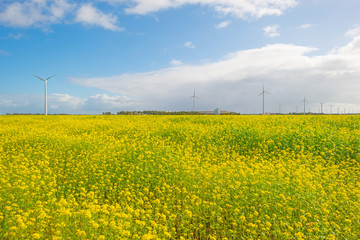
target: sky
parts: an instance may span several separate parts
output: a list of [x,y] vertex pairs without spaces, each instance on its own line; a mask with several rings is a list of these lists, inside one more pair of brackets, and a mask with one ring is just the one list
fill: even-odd
[[162,111],[193,111],[193,95],[196,90],[196,110],[223,110],[249,114],[262,113],[262,85],[269,94],[265,94],[265,112],[274,113],[304,112],[304,105],[302,101],[306,98],[305,110],[317,113],[321,112],[321,105],[324,113],[351,113],[360,112],[360,26],[360,0],[131,0],[0,0],[0,113],[44,113],[44,82],[32,75],[44,78],[57,74],[47,81],[48,103],[48,113],[89,114],[100,114],[104,112],[157,110]]

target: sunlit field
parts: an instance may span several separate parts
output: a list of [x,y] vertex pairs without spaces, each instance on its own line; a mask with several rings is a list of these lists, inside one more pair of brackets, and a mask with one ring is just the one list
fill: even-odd
[[207,239],[360,239],[360,117],[356,116],[0,116],[0,239]]

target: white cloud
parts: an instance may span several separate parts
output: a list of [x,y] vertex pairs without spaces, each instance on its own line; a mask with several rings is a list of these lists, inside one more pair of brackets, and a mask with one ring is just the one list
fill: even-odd
[[[92,5],[91,1],[83,2],[79,2],[71,0],[27,0],[23,1],[14,1],[4,5],[2,9],[0,6],[0,24],[10,27],[40,27],[47,31],[50,25],[60,23],[68,23],[79,22],[85,25],[94,25],[102,27],[108,30],[117,31],[123,30],[123,28],[117,26],[117,16],[110,14],[106,14],[101,11]],[[75,14],[75,19],[71,18]]]
[[298,27],[301,29],[308,29],[314,26],[312,25],[314,24],[303,24]]
[[[257,18],[273,15],[281,15],[285,10],[296,6],[299,0],[203,0],[85,0],[81,1],[71,0],[13,0],[11,1],[6,1],[0,5],[0,24],[9,27],[40,27],[47,31],[52,24],[69,23],[80,22],[89,25],[97,25],[109,30],[118,31],[123,29],[117,25],[117,16],[104,13],[94,5],[98,2],[106,2],[112,5],[113,9],[125,8],[125,12],[129,14],[149,14],[163,10],[171,9],[181,7],[185,5],[200,5],[212,7],[222,15],[231,15],[242,19]],[[216,26],[220,28],[226,27],[230,22],[225,21]]]
[[230,21],[223,21],[219,23],[220,24],[215,25],[215,28],[219,29],[224,28],[225,28],[232,22]]
[[174,66],[178,66],[183,64],[184,63],[179,60],[173,59],[172,60],[170,63],[170,65]]
[[[351,42],[345,46],[337,49],[336,53],[342,55],[350,57],[349,56],[355,57],[354,58],[354,60],[358,58],[360,55],[360,36],[356,36]],[[355,66],[360,64],[359,63],[359,62],[354,62]]]
[[356,36],[359,36],[360,34],[360,26],[357,26],[357,25],[352,28],[353,29],[348,30],[345,34],[345,36],[352,38]]
[[49,6],[49,10],[47,10],[51,13],[51,17],[53,21],[57,21],[57,19],[62,19],[68,11],[72,10],[74,7],[74,5],[68,3],[68,0],[56,0],[51,2],[54,2]]
[[51,24],[60,22],[64,17],[66,13],[72,9],[72,5],[66,0],[55,0],[51,1],[45,0],[28,0],[26,1],[16,1],[6,5],[4,5],[3,9],[0,13],[0,23],[6,26],[15,27],[23,27],[38,26],[42,27],[47,26]]
[[261,90],[261,82],[265,84],[265,89],[273,94],[267,97],[267,111],[278,112],[278,102],[284,104],[283,111],[295,111],[295,106],[299,104],[304,95],[315,106],[321,101],[346,104],[354,104],[360,107],[360,97],[358,93],[360,73],[360,37],[356,37],[345,46],[329,54],[309,57],[308,53],[315,51],[316,49],[308,47],[285,44],[278,44],[270,45],[260,48],[235,52],[216,62],[210,62],[198,65],[182,65],[149,72],[126,74],[110,77],[78,78],[70,78],[73,83],[89,87],[93,87],[131,97],[133,101],[133,109],[138,108],[164,110],[191,110],[192,104],[188,96],[195,89],[202,96],[199,102],[199,109],[212,109],[216,107],[243,112],[259,112],[261,108],[261,99],[257,96]]
[[195,45],[190,41],[187,42],[183,45],[188,48],[195,48]]
[[265,35],[269,37],[275,37],[280,36],[280,33],[278,31],[279,26],[277,25],[271,25],[267,26],[263,28],[264,32]]
[[[0,95],[0,107],[1,105],[0,109],[2,110],[0,113],[2,114],[6,113],[3,111],[7,108],[15,108],[19,106],[14,100],[18,98],[18,96],[14,97],[14,95],[10,97],[9,95],[6,99],[4,96]],[[25,105],[26,104],[25,101],[21,102]]]
[[121,3],[128,3],[131,1],[129,0],[97,0],[97,1],[110,3],[112,5],[117,5]]
[[82,23],[86,25],[93,25],[100,26],[106,29],[116,31],[120,31],[124,29],[118,26],[117,25],[117,17],[110,14],[105,14],[96,8],[92,5],[92,4],[88,3],[87,4],[83,4],[77,11],[76,16],[76,21]]
[[106,94],[98,94],[94,96],[89,97],[91,98],[86,99],[85,106],[83,107],[84,111],[99,111],[101,112],[106,111],[110,111],[114,112],[124,110],[128,110],[129,108],[130,107],[135,105],[135,104],[132,99],[124,95],[119,96],[121,95],[110,96]]
[[[146,14],[156,12],[162,10],[173,8],[177,8],[189,4],[199,4],[212,7],[219,12],[225,15],[233,15],[239,18],[246,18],[251,17],[260,18],[264,16],[275,15],[281,15],[283,11],[289,8],[294,7],[298,4],[298,0],[262,0],[258,1],[250,0],[160,0],[133,0],[129,1],[135,4],[135,6],[127,8],[126,11],[127,13],[136,14]],[[114,0],[107,0],[110,2],[114,2]]]
[[49,110],[63,110],[64,112],[68,111],[72,112],[81,109],[82,106],[85,105],[86,100],[82,99],[78,97],[74,97],[68,94],[59,94],[53,93],[55,94],[51,94],[48,96],[48,100]]

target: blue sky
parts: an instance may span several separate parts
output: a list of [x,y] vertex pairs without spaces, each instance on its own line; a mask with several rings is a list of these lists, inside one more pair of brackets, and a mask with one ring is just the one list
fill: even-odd
[[360,112],[360,16],[358,12],[360,5],[358,0],[194,0],[52,0],[2,0],[0,4],[0,103],[1,113],[43,113],[43,82],[33,76],[47,77],[56,74],[48,83],[48,113],[78,113],[99,114],[105,111],[117,112],[123,110],[164,110],[169,111],[192,110],[192,101],[190,97],[195,89],[198,95],[197,110],[212,110],[216,108],[244,113],[258,113],[262,111],[261,84],[272,94],[266,96],[266,112],[278,112],[280,103],[282,112],[302,111],[303,106],[301,102],[305,94],[308,101],[305,111],[320,112],[320,102],[324,102],[323,112]]

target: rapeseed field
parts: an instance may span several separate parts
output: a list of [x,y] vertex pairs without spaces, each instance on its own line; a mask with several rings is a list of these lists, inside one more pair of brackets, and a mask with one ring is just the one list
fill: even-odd
[[203,239],[360,239],[360,117],[355,116],[29,116],[0,116],[0,239]]

